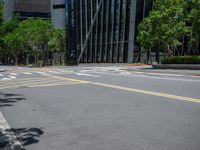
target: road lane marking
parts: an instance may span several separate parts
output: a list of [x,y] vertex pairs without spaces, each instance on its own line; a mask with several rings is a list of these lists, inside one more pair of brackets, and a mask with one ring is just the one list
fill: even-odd
[[121,75],[130,75],[132,73],[128,72],[122,71],[124,72],[120,72]]
[[200,103],[200,99],[187,97],[175,95],[158,92],[155,92],[151,91],[138,89],[125,87],[118,86],[114,85],[107,84],[95,82],[91,84],[102,86],[105,87],[107,87],[117,89],[128,91],[132,92],[139,93],[147,95],[157,96],[161,97],[170,98],[178,100],[193,102]]
[[85,83],[92,83],[89,81],[82,80],[70,78],[57,76],[53,75],[48,75],[49,77],[58,78],[62,79],[67,80],[78,82]]
[[0,80],[3,80],[1,81],[7,80],[11,80],[17,78],[13,76],[9,76]]
[[47,75],[47,73],[38,71],[36,73],[43,75]]
[[150,95],[154,96],[167,98],[172,99],[183,101],[189,102],[200,103],[200,99],[198,98],[194,98],[182,96],[170,94],[158,92],[151,91],[139,89],[133,88],[124,87],[110,84],[101,83],[97,82],[93,82],[84,80],[82,80],[71,78],[56,76],[52,76],[52,77],[64,79],[68,80],[84,82],[85,83],[96,85],[103,87],[106,87],[116,89],[132,92],[137,93],[148,95]]
[[101,77],[98,75],[89,74],[83,73],[75,73],[76,75],[83,76],[96,77]]
[[49,71],[50,73],[59,74],[61,72],[55,71]]
[[59,86],[64,85],[73,85],[84,84],[82,83],[76,83],[70,82],[72,83],[59,83],[51,84],[37,85],[30,85],[26,86],[29,88],[38,87],[45,87],[53,86],[57,86],[61,85]]
[[200,82],[200,80],[186,79],[170,78],[166,77],[160,77],[146,76],[135,76],[133,77],[137,77],[141,78],[139,77],[144,78],[158,79],[168,80],[177,81],[191,82]]
[[26,78],[26,80],[24,79],[19,79],[14,81],[0,82],[1,83],[0,85],[0,89],[4,89],[25,87],[35,87],[48,86],[65,85],[82,84],[86,82],[82,82],[74,80],[66,80],[66,79],[64,80],[60,78],[55,78],[47,75],[47,77],[45,78]]
[[22,145],[17,139],[17,138],[13,132],[11,132],[11,128],[4,116],[0,110],[0,129],[2,133],[0,133],[4,135],[2,136],[6,136],[8,138],[7,141],[8,143],[9,141],[9,145],[11,148],[13,150],[17,148],[20,149],[24,149]]
[[[55,79],[49,78],[51,79],[45,79],[35,80],[25,81],[19,82],[21,81],[17,82],[13,82],[2,84],[1,83],[0,87],[13,86],[22,86],[28,84],[41,84],[45,83],[58,82],[58,83],[61,82],[67,82],[60,79]],[[72,82],[71,80],[70,82]]]
[[23,74],[30,75],[32,74],[28,72],[23,72]]
[[176,74],[172,74],[158,73],[145,73],[151,75],[165,76],[171,76],[180,77],[184,77],[184,75]]
[[2,73],[1,75],[0,73],[0,77],[3,77]]
[[10,73],[10,75],[17,76],[19,74],[15,73]]
[[125,74],[117,74],[111,73],[99,72],[95,71],[94,73],[99,74],[113,76],[113,75],[116,76],[121,76],[132,77],[143,78],[158,79],[167,80],[178,81],[191,82],[195,82],[199,83],[200,81],[200,80],[186,79],[173,78],[169,77],[163,77],[149,76],[146,74],[141,73],[140,75],[140,73],[136,74],[129,74],[131,75]]
[[26,87],[24,88],[35,87],[46,87],[51,86],[66,85],[73,85],[82,84],[84,83],[74,82],[58,82],[54,83],[42,83],[28,84],[18,85],[8,86],[0,87],[0,90],[5,89],[10,89],[21,88]]

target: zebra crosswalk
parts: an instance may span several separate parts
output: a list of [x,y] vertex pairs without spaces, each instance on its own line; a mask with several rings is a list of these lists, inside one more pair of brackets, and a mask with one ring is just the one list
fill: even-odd
[[4,89],[8,89],[25,88],[42,87],[56,86],[63,85],[68,85],[83,84],[84,82],[79,81],[75,81],[68,79],[70,80],[55,77],[53,76],[43,76],[45,77],[28,78],[18,78],[14,80],[1,80],[0,83],[0,90]]
[[55,70],[57,71],[51,70],[29,70],[25,72],[18,71],[12,72],[11,72],[3,74],[0,74],[0,81],[7,80],[11,80],[17,78],[26,77],[30,77],[36,75],[44,76],[58,74],[69,74],[73,73],[73,71],[61,70]]

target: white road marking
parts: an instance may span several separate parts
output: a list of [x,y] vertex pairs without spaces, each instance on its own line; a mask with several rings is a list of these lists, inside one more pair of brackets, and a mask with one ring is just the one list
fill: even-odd
[[[21,143],[17,140],[17,138],[13,132],[12,133],[10,129],[11,129],[11,128],[7,121],[3,115],[1,111],[0,112],[0,129],[3,135],[7,137],[9,139],[7,139],[9,143],[9,144],[13,150],[17,147],[20,149],[23,149],[23,147]],[[10,131],[8,131],[9,129]]]
[[144,72],[135,72],[134,70],[134,73],[139,74],[144,74]]
[[14,73],[10,73],[10,75],[17,76],[19,74]]
[[30,75],[32,74],[28,72],[23,72],[23,74]]
[[125,74],[119,74],[104,72],[93,71],[94,73],[99,74],[113,76],[113,75],[116,76],[122,76],[131,77],[146,78],[157,79],[168,80],[177,81],[192,82],[200,82],[200,80],[186,79],[175,78],[167,77],[161,77],[153,76],[149,76],[146,74],[137,74],[139,75],[133,74],[129,74],[131,75]]
[[0,80],[11,80],[17,78],[13,76],[9,76]]
[[128,75],[132,73],[124,71],[119,73],[122,75]]
[[37,71],[36,73],[44,75],[47,75],[47,73],[43,72],[41,72]]
[[53,71],[48,71],[51,73],[59,74],[61,72]]
[[83,76],[96,77],[101,77],[99,75],[95,75],[82,73],[75,73],[76,75]]
[[200,80],[186,79],[173,78],[163,77],[157,77],[142,75],[141,76],[137,75],[139,76],[135,76],[133,77],[137,77],[141,78],[139,77],[144,78],[158,79],[168,80],[179,81],[192,82],[200,82]]
[[185,75],[176,74],[172,74],[158,73],[148,73],[146,74],[153,75],[166,76],[172,76],[181,77]]
[[1,75],[0,73],[0,77],[3,77],[2,73]]
[[74,71],[67,70],[63,70],[60,72],[67,73],[74,73]]

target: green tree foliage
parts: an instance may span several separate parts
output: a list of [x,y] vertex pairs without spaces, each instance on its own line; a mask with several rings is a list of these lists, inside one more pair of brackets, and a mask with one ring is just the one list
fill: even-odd
[[[15,29],[17,29],[19,26],[19,21],[16,19],[14,19],[6,22],[3,22],[2,26],[0,28],[1,35],[0,38],[0,48],[1,46],[0,53],[0,58],[1,58],[3,62],[1,63],[9,63],[9,62],[12,57],[12,56],[15,57],[12,54],[13,49],[10,49],[11,46],[13,46],[13,44],[8,47],[5,42],[5,41],[9,40],[9,42],[11,38],[7,38],[11,36],[12,31],[14,35],[13,36],[14,37],[16,33],[14,33]],[[7,34],[8,36],[6,39]]]
[[[0,4],[0,39],[2,36],[2,29],[1,31],[3,20],[3,7],[1,3]],[[0,42],[0,46],[1,48],[1,44]]]
[[[200,9],[199,5],[200,1],[198,0],[184,1],[186,0],[169,0],[165,1],[161,0],[156,0],[155,2],[154,9],[150,12],[149,16],[145,18],[143,22],[141,23],[140,24],[138,28],[139,32],[137,39],[141,46],[145,48],[145,49],[149,49],[159,45],[164,49],[167,54],[172,55],[176,52],[179,53],[177,47],[181,45],[182,37],[185,36],[191,36],[191,35],[192,30],[195,34],[192,34],[193,38],[196,33],[199,37],[198,31],[199,33],[199,17],[200,17],[199,13]],[[187,23],[192,23],[192,25],[187,25]]]
[[13,20],[3,23],[2,27],[1,28],[2,34],[3,32],[1,39],[3,47],[3,49],[0,53],[3,57],[4,59],[6,58],[5,62],[0,56],[0,61],[9,64],[7,63],[18,64],[29,64],[31,63],[37,65],[48,64],[50,58],[51,60],[53,52],[64,52],[66,47],[65,43],[65,34],[64,30],[59,29],[55,29],[50,21],[47,21],[39,19],[29,19],[19,22],[18,20],[14,19]]
[[187,21],[187,23],[191,26],[190,39],[190,43],[193,50],[198,48],[200,44],[200,1],[198,0],[188,0],[190,1],[185,1],[185,14]]
[[0,27],[3,22],[3,6],[0,2]]
[[24,42],[23,43],[24,47],[24,51],[27,56],[31,56],[30,55],[34,57],[34,62],[36,63],[41,59],[43,59],[43,56],[42,56],[47,50],[46,46],[48,42],[51,38],[54,30],[53,25],[49,22],[51,21],[46,21],[39,19],[35,20],[33,19],[29,19],[20,23],[19,27],[18,29],[21,34],[19,35],[21,35]]
[[66,48],[66,43],[65,34],[65,30],[61,29],[55,29],[51,38],[49,42],[48,41],[48,45],[51,51],[54,52],[64,52]]

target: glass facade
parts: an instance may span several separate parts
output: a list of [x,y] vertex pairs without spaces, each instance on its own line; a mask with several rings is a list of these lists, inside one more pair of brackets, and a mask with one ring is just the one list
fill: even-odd
[[[68,33],[69,39],[71,36],[75,41],[68,41],[69,46],[68,51],[70,54],[70,47],[71,43],[76,43],[77,57],[77,62],[88,63],[118,63],[133,62],[136,53],[139,48],[137,48],[137,43],[135,42],[135,38],[137,34],[136,30],[137,26],[148,13],[152,6],[152,0],[67,0],[66,3],[68,6],[66,10],[69,17],[70,11],[71,3],[75,4],[75,16],[70,17],[67,18],[67,27],[72,19],[76,29],[72,34]],[[70,26],[68,29],[70,30]],[[76,39],[74,37],[75,35]]]

